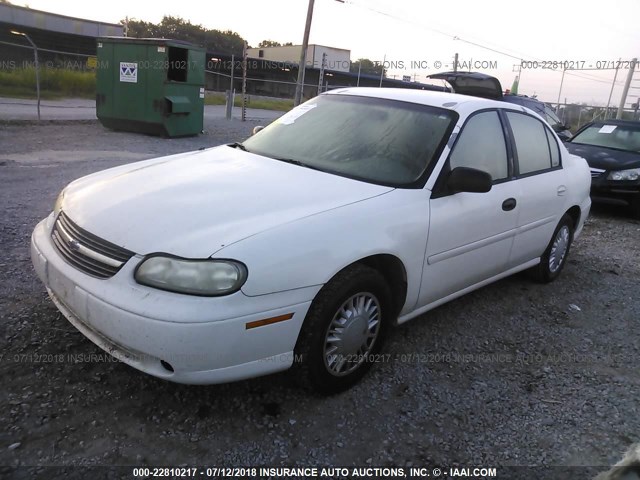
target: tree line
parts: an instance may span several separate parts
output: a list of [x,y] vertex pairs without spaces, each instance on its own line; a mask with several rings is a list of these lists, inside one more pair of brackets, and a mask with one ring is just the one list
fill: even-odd
[[[230,30],[207,29],[201,25],[193,24],[188,20],[172,16],[164,16],[160,23],[153,23],[135,19],[126,19],[119,22],[126,27],[128,37],[143,38],[165,38],[185,41],[205,47],[207,51],[238,55],[242,55],[245,39],[237,33]],[[351,64],[350,71],[354,73],[360,72],[364,74],[380,75],[384,66],[365,58],[361,58]],[[293,42],[281,43],[273,40],[265,39],[258,44],[258,48],[263,48],[283,46],[292,46]]]
[[179,17],[169,16],[164,16],[159,24],[133,19],[126,19],[119,22],[125,26],[128,37],[143,38],[165,38],[185,41],[205,47],[209,51],[242,55],[245,39],[235,32],[228,30],[207,29],[201,25],[196,25]]

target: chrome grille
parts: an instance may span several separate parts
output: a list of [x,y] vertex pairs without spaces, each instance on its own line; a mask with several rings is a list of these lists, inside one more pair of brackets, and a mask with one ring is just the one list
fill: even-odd
[[591,173],[591,177],[594,178],[598,177],[603,174],[606,170],[602,169],[594,168],[590,168]]
[[83,229],[73,222],[65,213],[61,211],[54,225],[51,236],[54,244],[61,255],[68,263],[89,275],[99,278],[111,278],[132,257],[134,253],[100,238]]

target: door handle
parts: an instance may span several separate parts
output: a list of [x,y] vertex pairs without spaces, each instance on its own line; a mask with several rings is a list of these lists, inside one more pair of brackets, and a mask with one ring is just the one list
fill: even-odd
[[502,204],[502,209],[505,211],[509,211],[513,210],[516,206],[517,203],[515,198],[507,198]]
[[564,196],[564,195],[566,192],[566,186],[562,185],[558,187],[557,191],[557,195],[560,196]]

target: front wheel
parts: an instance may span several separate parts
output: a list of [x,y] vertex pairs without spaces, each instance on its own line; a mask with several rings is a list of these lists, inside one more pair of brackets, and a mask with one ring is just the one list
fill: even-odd
[[574,224],[573,220],[569,215],[565,214],[561,219],[555,230],[551,240],[547,248],[541,258],[540,264],[532,268],[532,272],[537,281],[544,283],[549,283],[556,279],[560,274],[566,263],[573,238]]
[[343,270],[324,286],[313,301],[304,323],[295,348],[297,376],[303,384],[325,394],[338,392],[347,389],[358,381],[370,368],[382,346],[388,326],[392,309],[391,294],[385,279],[378,271],[366,266],[357,264]]

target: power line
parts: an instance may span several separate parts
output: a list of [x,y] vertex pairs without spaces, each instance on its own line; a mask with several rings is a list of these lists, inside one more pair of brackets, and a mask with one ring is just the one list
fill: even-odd
[[[376,9],[361,3],[355,3],[350,0],[336,0],[344,3],[356,6],[405,23],[412,24],[458,41],[465,43],[517,60],[521,62],[528,57],[534,61],[543,61],[534,56],[517,52],[520,56],[513,55],[497,49],[475,42],[468,40],[436,28],[419,23],[419,22]],[[610,84],[610,81],[587,74],[579,74],[568,71],[564,71],[566,75],[602,83]],[[548,70],[560,73],[563,71],[555,68],[549,68]],[[615,82],[616,85],[623,85],[619,82]]]

